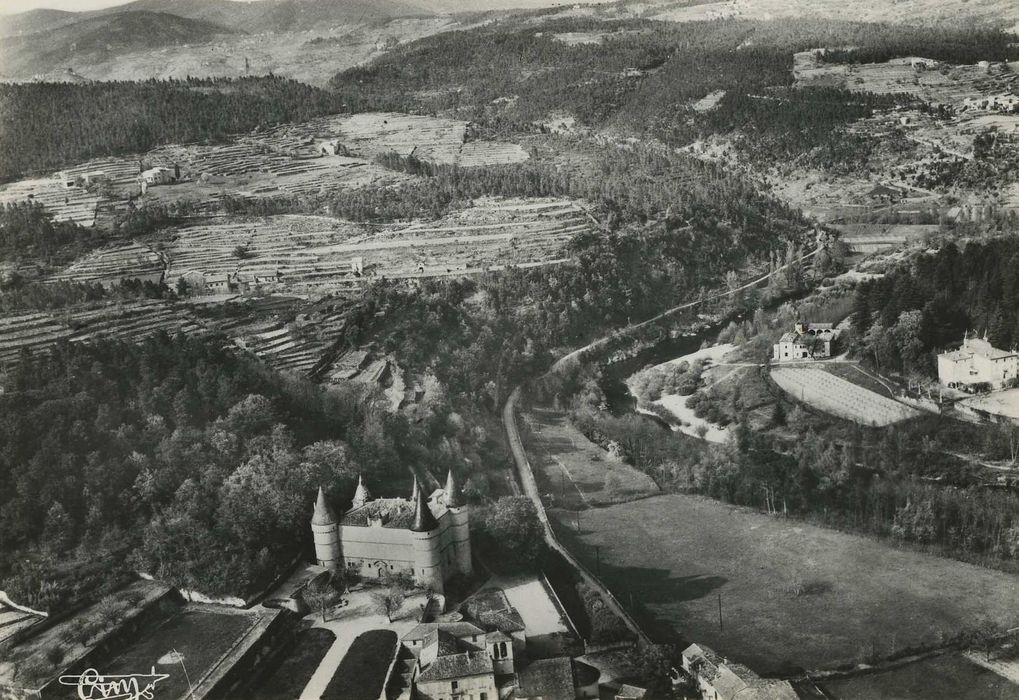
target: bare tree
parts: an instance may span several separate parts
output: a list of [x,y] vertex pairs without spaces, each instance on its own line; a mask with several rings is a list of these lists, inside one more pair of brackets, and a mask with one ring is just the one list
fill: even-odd
[[405,594],[402,588],[398,586],[392,586],[390,588],[374,592],[372,596],[375,606],[375,610],[380,614],[385,614],[389,622],[393,622],[393,615],[399,611],[405,599]]
[[305,601],[320,612],[323,622],[325,622],[328,608],[337,602],[342,598],[341,588],[337,586],[334,577],[330,574],[316,576],[307,585],[303,594]]

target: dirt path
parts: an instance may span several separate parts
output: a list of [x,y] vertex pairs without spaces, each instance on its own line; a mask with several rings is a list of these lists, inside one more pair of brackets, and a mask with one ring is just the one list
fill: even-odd
[[503,421],[509,443],[520,477],[524,492],[534,504],[540,521],[543,527],[545,540],[549,547],[556,551],[570,563],[587,583],[598,590],[608,605],[624,622],[643,644],[651,644],[651,639],[616,599],[606,586],[563,546],[559,542],[554,533],[544,508],[533,472],[520,438],[516,422],[515,411],[520,392],[518,386],[510,395],[503,409]]
[[313,627],[329,629],[336,635],[336,639],[323,658],[317,669],[300,695],[300,700],[319,700],[353,642],[360,634],[372,630],[384,629],[393,630],[400,638],[418,624],[418,606],[424,602],[424,595],[409,597],[394,622],[389,622],[384,615],[374,612],[370,591],[359,591],[350,595],[348,605],[340,610],[336,616],[323,622],[320,616],[312,613],[309,617],[314,620]]

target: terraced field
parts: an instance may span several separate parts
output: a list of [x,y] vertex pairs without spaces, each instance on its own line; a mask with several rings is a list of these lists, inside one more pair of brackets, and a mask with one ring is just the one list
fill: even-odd
[[191,315],[186,306],[159,300],[151,300],[124,304],[117,304],[63,313],[35,313],[0,318],[0,367],[16,363],[22,351],[37,353],[47,351],[61,341],[84,342],[102,339],[141,340],[159,331],[171,333],[204,333],[209,330]]
[[240,222],[196,224],[179,230],[166,252],[169,262],[165,283],[173,287],[181,277],[228,275],[238,287],[283,290],[294,293],[331,293],[352,291],[368,278],[413,278],[473,274],[510,265],[536,265],[563,262],[567,240],[592,226],[580,203],[554,199],[478,199],[474,207],[457,212],[437,222],[387,226],[372,231],[354,224],[321,217],[280,216]]
[[133,242],[128,244],[98,251],[80,259],[58,274],[51,277],[49,281],[98,282],[104,284],[115,284],[125,279],[136,279],[157,282],[161,280],[165,264],[161,255],[148,246],[141,243]]
[[811,367],[776,367],[771,370],[771,378],[790,396],[824,412],[862,425],[885,426],[918,416],[919,412],[901,403],[820,369]]
[[55,176],[49,178],[24,180],[0,187],[0,205],[27,202],[35,202],[51,212],[56,220],[68,220],[83,226],[92,226],[95,222],[97,209],[100,199],[98,195],[76,186],[67,187],[63,178]]

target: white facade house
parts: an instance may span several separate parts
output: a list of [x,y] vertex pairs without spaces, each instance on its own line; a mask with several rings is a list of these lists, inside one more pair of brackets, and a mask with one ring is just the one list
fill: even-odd
[[166,167],[157,167],[143,171],[140,176],[143,182],[148,186],[152,186],[172,183],[175,179],[174,170]]
[[982,383],[990,384],[994,388],[1002,388],[1008,381],[1019,377],[1019,354],[1014,350],[1006,351],[995,348],[985,339],[970,338],[967,334],[960,349],[938,354],[938,373],[940,382],[949,387],[964,387]]
[[811,359],[821,359],[831,357],[835,343],[839,335],[839,331],[831,323],[797,323],[794,330],[782,335],[779,342],[773,346],[773,361],[789,361]]

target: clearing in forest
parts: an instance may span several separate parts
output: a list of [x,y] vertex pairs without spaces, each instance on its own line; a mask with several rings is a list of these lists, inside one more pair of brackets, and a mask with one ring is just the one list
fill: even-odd
[[[593,569],[600,565],[602,577],[621,601],[638,603],[637,613],[654,637],[675,641],[697,641],[762,673],[798,668],[829,668],[922,645],[936,644],[986,623],[1005,630],[1019,624],[1018,585],[1015,576],[950,559],[900,549],[874,540],[688,495],[666,495],[583,511],[578,535],[573,512],[549,511],[562,540]],[[719,627],[719,598],[722,606],[722,623]]]
[[914,409],[819,368],[811,367],[776,367],[771,370],[771,378],[791,397],[824,412],[862,425],[885,426],[916,417],[920,413]]

